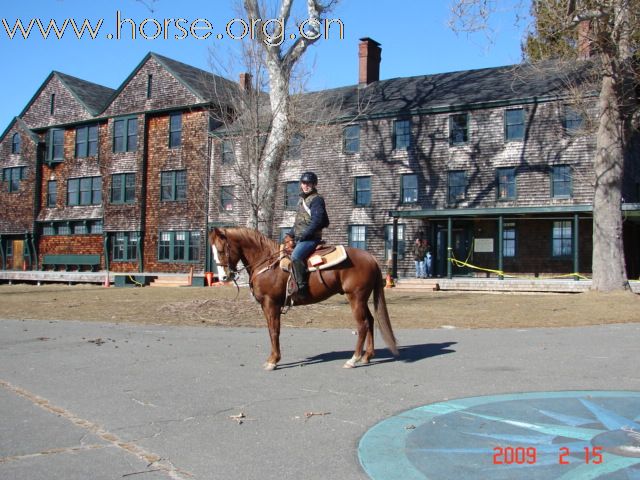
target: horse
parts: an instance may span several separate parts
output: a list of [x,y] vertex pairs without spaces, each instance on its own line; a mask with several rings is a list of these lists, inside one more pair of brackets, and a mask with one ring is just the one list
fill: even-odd
[[[344,364],[343,368],[354,368],[359,363],[368,364],[374,355],[374,318],[367,304],[372,292],[375,315],[383,339],[394,356],[398,355],[397,342],[392,329],[385,298],[381,270],[375,258],[367,251],[346,246],[347,259],[335,266],[321,271],[311,272],[309,276],[309,295],[295,305],[304,305],[320,302],[336,294],[345,294],[350,304],[353,316],[357,323],[357,340],[353,356]],[[237,265],[240,260],[249,275],[249,286],[254,297],[260,304],[267,322],[271,343],[271,353],[262,367],[266,370],[274,370],[281,359],[279,339],[281,314],[286,302],[288,274],[280,268],[279,261],[282,257],[279,244],[256,230],[241,227],[215,228],[208,234],[216,265],[225,271],[223,281],[235,280],[238,273]],[[362,353],[366,339],[366,351]]]

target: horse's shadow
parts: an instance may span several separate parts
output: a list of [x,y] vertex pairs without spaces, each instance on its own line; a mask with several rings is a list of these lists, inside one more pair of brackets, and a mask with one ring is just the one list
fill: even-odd
[[[398,347],[399,357],[394,357],[388,349],[384,348],[375,350],[375,356],[369,365],[358,364],[358,366],[367,366],[396,361],[410,363],[436,356],[455,352],[455,350],[449,348],[458,342],[446,342],[438,343],[407,345]],[[287,363],[278,363],[278,369],[306,366],[318,363],[350,359],[354,352],[351,350],[329,352],[305,358],[305,359]]]

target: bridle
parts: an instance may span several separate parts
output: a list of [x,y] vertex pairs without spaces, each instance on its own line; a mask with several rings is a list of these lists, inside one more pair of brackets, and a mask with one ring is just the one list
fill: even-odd
[[[228,240],[225,237],[222,241],[224,242],[224,252],[226,259],[226,263],[220,263],[218,256],[214,254],[216,258],[215,266],[224,268],[226,273],[234,283],[237,289],[239,290],[237,279],[242,271],[247,271],[249,274],[249,285],[252,290],[253,288],[253,280],[259,275],[271,269],[278,264],[281,259],[284,258],[285,254],[279,251],[269,254],[265,257],[251,264],[246,264],[241,268],[239,269],[234,266],[232,267],[229,262],[230,254],[230,248]],[[272,262],[256,272],[253,270],[269,262]],[[219,252],[215,244],[211,244],[218,254]],[[231,276],[227,274],[231,272]]]

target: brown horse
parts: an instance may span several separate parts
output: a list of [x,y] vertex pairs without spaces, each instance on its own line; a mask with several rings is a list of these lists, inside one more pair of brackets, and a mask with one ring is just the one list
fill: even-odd
[[[374,257],[368,252],[355,248],[345,248],[348,258],[340,264],[322,271],[322,278],[318,272],[312,272],[309,277],[309,298],[300,304],[310,304],[319,302],[339,293],[346,295],[350,303],[353,315],[358,325],[358,334],[355,351],[351,359],[345,363],[344,368],[354,368],[358,362],[368,363],[374,355],[374,318],[368,306],[368,299],[373,291],[374,308],[383,339],[392,353],[398,356],[398,350],[388,314],[384,293],[381,270]],[[271,353],[264,365],[265,370],[274,370],[281,357],[279,341],[280,329],[280,318],[286,296],[286,285],[289,275],[279,267],[279,244],[255,230],[244,228],[216,228],[209,234],[215,261],[223,269],[227,278],[222,280],[236,279],[238,261],[242,262],[249,276],[249,285],[256,300],[260,303],[268,324],[271,343]],[[363,346],[366,339],[366,350],[363,356]]]

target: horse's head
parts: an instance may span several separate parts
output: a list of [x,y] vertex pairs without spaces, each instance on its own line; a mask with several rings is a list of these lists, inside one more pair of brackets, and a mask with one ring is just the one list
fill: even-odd
[[225,229],[215,228],[210,233],[210,241],[215,263],[217,267],[221,267],[224,271],[224,277],[218,280],[224,281],[235,280],[237,273],[237,264],[240,258],[238,248],[230,242]]

